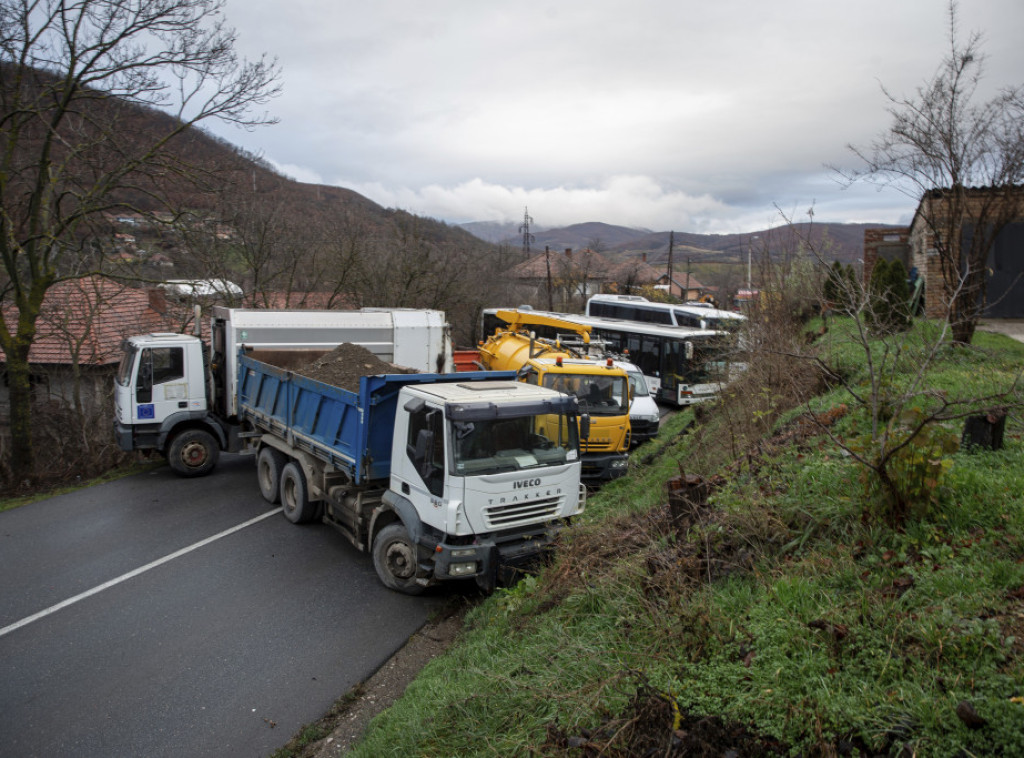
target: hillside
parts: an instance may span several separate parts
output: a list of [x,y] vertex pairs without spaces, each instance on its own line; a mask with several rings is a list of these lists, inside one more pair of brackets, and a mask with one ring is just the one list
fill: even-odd
[[[61,122],[63,132],[51,160],[68,162],[65,181],[75,189],[67,195],[86,198],[97,211],[90,214],[89,223],[82,226],[82,236],[116,233],[137,238],[140,224],[153,221],[152,214],[180,220],[176,230],[164,225],[163,234],[149,236],[148,242],[158,246],[171,264],[187,269],[186,275],[225,275],[225,271],[201,271],[193,251],[182,237],[204,224],[209,228],[219,223],[234,229],[220,229],[221,236],[241,232],[241,226],[258,214],[267,234],[293,224],[306,232],[322,232],[320,239],[353,234],[365,240],[407,239],[412,235],[428,245],[493,250],[465,230],[435,220],[383,207],[347,188],[300,183],[278,172],[268,162],[198,128],[190,128],[170,139],[165,146],[153,151],[163,136],[172,134],[180,125],[174,117],[159,109],[129,102],[85,87],[76,94],[75,106],[85,117],[80,123],[70,116]],[[63,80],[43,71],[26,69],[19,102],[38,102],[40,122],[46,121],[47,103],[60,97]],[[35,152],[38,141],[22,136],[13,160],[29,186],[38,157]],[[13,64],[1,63],[0,68],[0,116],[14,97],[2,87],[16,87]],[[142,160],[138,169],[100,190],[102,198],[97,200],[98,177],[113,173],[134,160]],[[11,181],[7,201],[15,210],[20,197],[16,181]],[[130,219],[113,230],[104,227],[103,218],[116,217]],[[123,249],[122,263],[138,252],[130,247]],[[277,240],[277,247],[287,248],[288,240]],[[66,203],[63,210],[72,211],[72,204]]]
[[[1000,400],[1012,407],[1002,450],[936,448],[921,460],[910,454],[902,461],[905,487],[926,471],[912,509],[899,524],[888,523],[883,494],[862,484],[864,468],[848,455],[871,428],[870,414],[836,378],[859,388],[872,370],[854,325],[835,321],[812,353],[833,371],[832,382],[822,382],[808,362],[789,363],[770,391],[754,390],[774,371],[767,365],[716,408],[680,413],[667,424],[660,439],[639,450],[628,476],[602,488],[544,571],[492,596],[470,613],[458,644],[425,668],[398,703],[372,724],[354,754],[600,756],[670,755],[917,755],[1018,755],[1024,753],[1024,572],[1021,396],[1018,391]],[[927,405],[974,398],[1010,386],[1024,356],[1024,346],[1000,336],[981,335],[973,349],[934,353],[919,399]],[[886,377],[900,384],[916,375],[937,334],[923,323],[896,341],[911,359],[885,370]],[[937,425],[913,450],[959,435],[963,420],[954,418]]]

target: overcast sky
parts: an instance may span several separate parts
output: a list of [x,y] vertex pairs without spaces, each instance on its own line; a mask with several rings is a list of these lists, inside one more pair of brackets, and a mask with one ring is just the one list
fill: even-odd
[[[750,231],[780,224],[779,208],[799,222],[813,204],[815,221],[907,223],[916,203],[901,194],[865,186],[843,189],[826,165],[856,166],[847,144],[865,146],[889,124],[882,84],[896,94],[910,94],[934,73],[948,49],[947,0],[632,0],[626,3],[609,0],[288,0],[227,0],[227,19],[238,31],[238,50],[247,57],[276,56],[283,70],[283,92],[268,108],[281,122],[249,132],[216,126],[215,133],[265,158],[293,179],[351,188],[382,205],[448,221],[521,221],[526,206],[536,225],[548,228],[591,220],[661,231],[720,233]],[[984,33],[986,95],[1001,86],[1024,83],[1023,0],[959,0],[961,36],[973,30]]]

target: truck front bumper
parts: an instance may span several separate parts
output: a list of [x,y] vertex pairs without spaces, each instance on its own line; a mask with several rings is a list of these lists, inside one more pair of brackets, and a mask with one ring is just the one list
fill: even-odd
[[605,481],[611,480],[626,475],[628,468],[628,453],[584,453],[581,457],[581,479],[588,482]]
[[650,421],[630,418],[630,422],[632,434],[631,441],[634,446],[651,439],[658,435],[660,421]]
[[136,425],[126,425],[116,420],[114,426],[115,440],[120,450],[128,452],[139,450],[159,449],[160,444],[160,425],[156,424]]
[[520,566],[533,560],[549,547],[563,526],[564,522],[552,522],[547,524],[479,538],[471,544],[463,545],[449,544],[443,541],[432,545],[420,545],[431,549],[429,565],[421,565],[421,570],[432,575],[434,580],[441,581],[464,578],[485,578],[490,582],[500,567],[511,567]]

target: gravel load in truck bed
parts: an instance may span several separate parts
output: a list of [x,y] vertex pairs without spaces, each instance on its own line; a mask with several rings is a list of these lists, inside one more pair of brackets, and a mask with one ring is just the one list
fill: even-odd
[[417,373],[412,369],[398,366],[381,360],[366,348],[350,343],[343,343],[328,353],[305,366],[295,369],[295,373],[328,384],[334,385],[353,392],[359,392],[359,381],[361,377],[382,374]]

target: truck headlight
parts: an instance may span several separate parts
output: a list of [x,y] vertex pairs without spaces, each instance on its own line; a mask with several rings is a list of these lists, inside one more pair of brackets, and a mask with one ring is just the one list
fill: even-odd
[[449,567],[449,575],[454,576],[462,576],[471,575],[477,573],[477,566],[476,562],[462,562],[458,563],[452,563]]
[[625,469],[628,465],[628,459],[616,459],[611,462],[611,469]]
[[450,556],[454,558],[467,557],[476,556],[476,548],[464,548],[462,549],[452,549],[450,552]]

